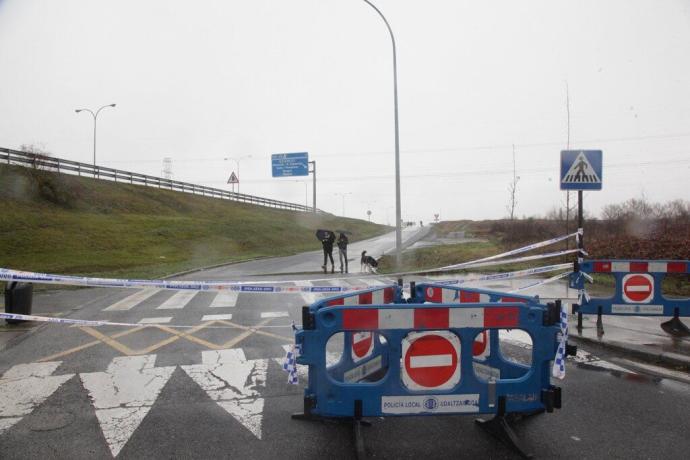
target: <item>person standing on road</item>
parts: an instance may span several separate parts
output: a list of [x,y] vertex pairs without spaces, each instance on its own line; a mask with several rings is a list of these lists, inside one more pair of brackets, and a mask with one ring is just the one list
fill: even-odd
[[321,239],[324,253],[324,260],[322,268],[326,274],[327,272],[327,258],[330,258],[331,266],[331,273],[334,273],[334,261],[332,253],[335,240],[335,234],[330,231],[324,234],[324,238],[322,240]]
[[343,273],[343,260],[344,262],[344,273],[348,273],[347,244],[348,246],[349,241],[345,233],[340,232],[337,243],[339,250],[340,272]]

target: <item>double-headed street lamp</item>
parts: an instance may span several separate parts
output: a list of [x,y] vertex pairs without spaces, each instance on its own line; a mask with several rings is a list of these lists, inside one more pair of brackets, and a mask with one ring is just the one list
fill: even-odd
[[400,267],[401,257],[402,242],[401,231],[401,208],[400,185],[399,139],[398,114],[397,79],[397,67],[396,48],[394,36],[391,28],[385,17],[377,7],[368,0],[362,0],[374,9],[383,20],[390,34],[392,42],[393,60],[394,97],[394,110],[395,132],[395,174],[396,196],[396,264]]
[[105,105],[99,108],[95,113],[89,109],[75,109],[75,112],[78,113],[84,111],[89,112],[93,116],[94,124],[93,147],[93,162],[94,168],[96,165],[96,139],[97,117],[101,110],[108,107],[116,107],[115,103],[111,104]]

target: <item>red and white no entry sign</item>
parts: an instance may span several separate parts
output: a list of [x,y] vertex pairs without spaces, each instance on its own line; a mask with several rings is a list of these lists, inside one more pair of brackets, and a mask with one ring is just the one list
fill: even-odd
[[628,303],[648,303],[652,301],[654,293],[654,277],[648,274],[628,274],[623,277],[622,282],[623,283],[622,294],[623,300]]
[[476,358],[485,359],[488,355],[489,335],[489,331],[485,330],[478,334],[473,343],[473,357]]
[[374,335],[372,332],[355,332],[352,336],[352,358],[355,363],[371,355],[373,351],[374,339],[373,341]]
[[409,389],[415,390],[432,389],[450,389],[460,381],[460,340],[456,335],[448,331],[429,331],[427,332],[412,332],[403,339],[402,350],[403,359],[402,374],[403,384]]

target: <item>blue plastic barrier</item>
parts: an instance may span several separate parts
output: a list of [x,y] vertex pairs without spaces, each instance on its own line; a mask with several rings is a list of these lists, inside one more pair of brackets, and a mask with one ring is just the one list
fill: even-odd
[[[656,316],[672,316],[672,320],[662,324],[662,329],[674,336],[688,336],[690,332],[687,327],[679,320],[679,316],[690,317],[690,299],[677,299],[666,297],[662,291],[662,283],[669,274],[679,274],[687,276],[690,272],[690,261],[671,260],[586,260],[580,264],[579,269],[571,275],[570,286],[582,292],[579,302],[573,309],[581,319],[581,314],[598,314],[597,326],[602,328],[601,315]],[[588,275],[597,274],[611,274],[615,281],[615,290],[612,298],[590,297],[585,291],[585,277],[583,273]],[[578,319],[578,329],[581,329],[581,320]]]
[[[490,432],[520,452],[525,452],[507,423],[506,415],[529,415],[561,407],[561,389],[551,384],[551,366],[558,344],[560,328],[560,302],[543,306],[537,298],[436,284],[411,284],[411,298],[404,301],[400,287],[388,287],[329,298],[303,308],[303,328],[296,331],[296,343],[301,350],[297,363],[309,366],[308,384],[304,394],[304,413],[292,417],[303,419],[336,419],[354,422],[357,452],[363,451],[359,429],[362,417],[455,414],[496,414],[493,420],[481,423]],[[499,329],[520,329],[531,337],[530,366],[509,360],[500,353]],[[362,338],[364,332],[371,334],[372,345],[365,342],[369,354],[361,360],[353,359],[352,344]],[[574,353],[574,347],[568,347],[569,354]]]

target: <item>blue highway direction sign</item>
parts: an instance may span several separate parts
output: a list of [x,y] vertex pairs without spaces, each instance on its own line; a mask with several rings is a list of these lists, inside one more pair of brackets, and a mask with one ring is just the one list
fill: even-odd
[[272,154],[272,177],[278,177],[306,176],[309,174],[308,167],[308,152],[300,152],[296,153],[288,153]]
[[561,154],[560,190],[602,190],[602,150],[563,150]]

